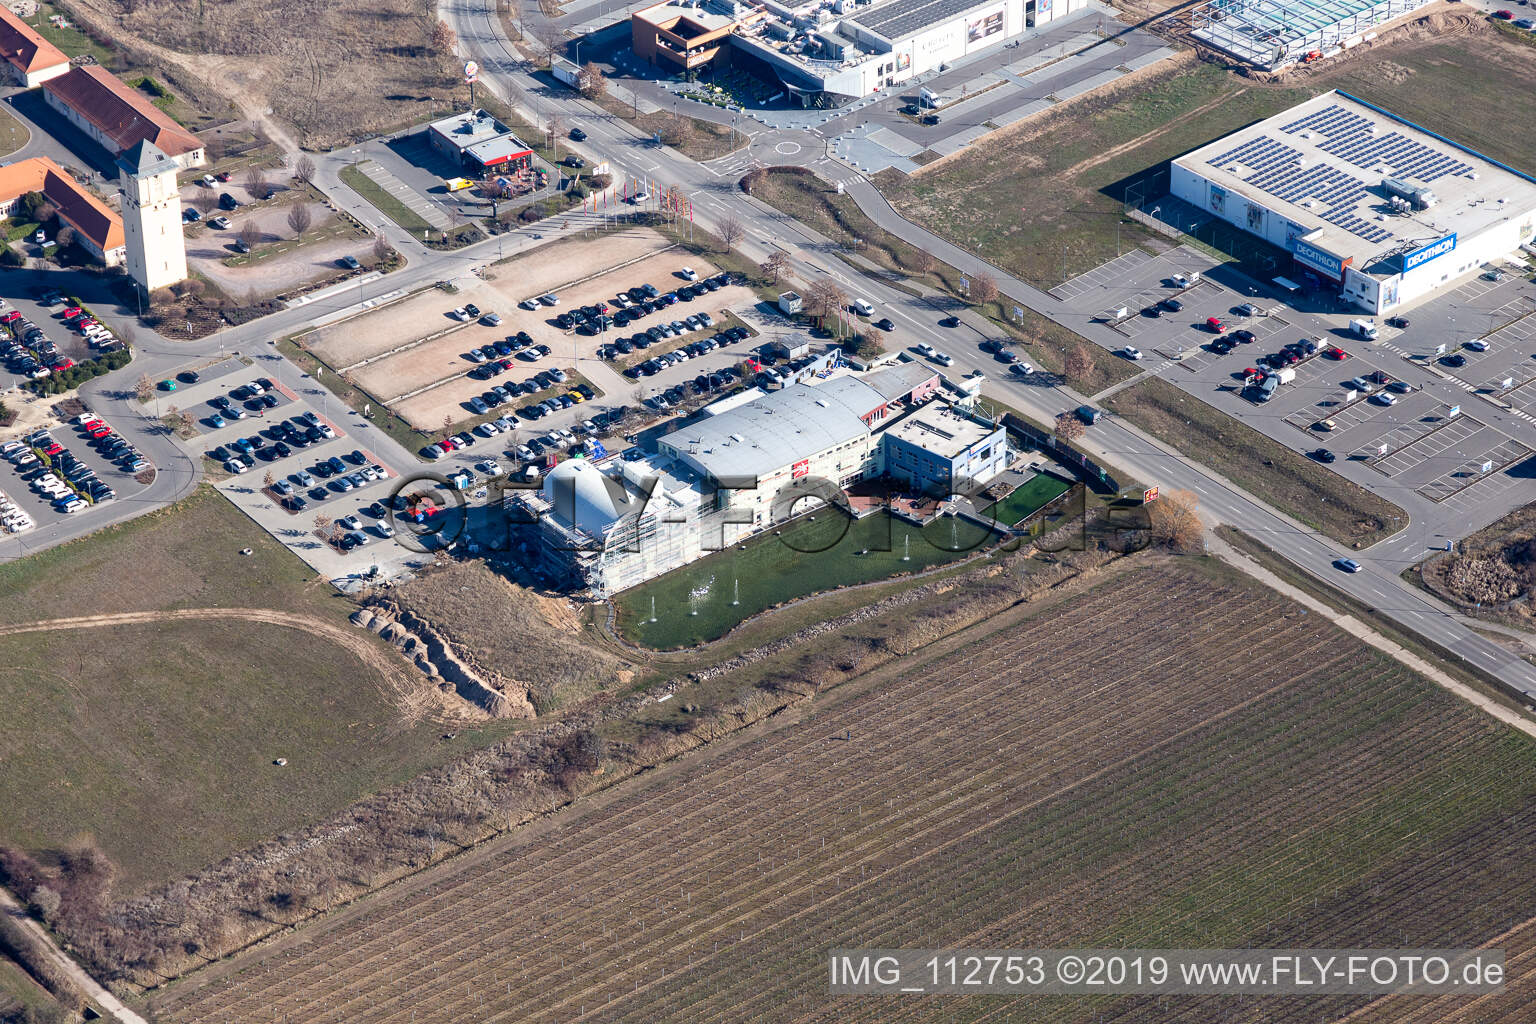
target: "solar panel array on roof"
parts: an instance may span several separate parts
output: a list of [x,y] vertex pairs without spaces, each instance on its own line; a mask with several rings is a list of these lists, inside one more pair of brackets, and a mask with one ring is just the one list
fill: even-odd
[[1391,233],[1361,218],[1354,212],[1366,193],[1366,184],[1358,178],[1340,169],[1322,164],[1302,167],[1300,151],[1261,134],[1209,160],[1210,165],[1225,168],[1238,164],[1243,181],[1286,202],[1298,205],[1314,200],[1327,208],[1320,218],[1374,243],[1387,240]]
[[1379,137],[1374,134],[1374,124],[1370,119],[1346,110],[1337,104],[1331,104],[1281,128],[1289,134],[1310,129],[1328,137],[1319,149],[1359,167],[1373,169],[1384,165],[1392,176],[1413,179],[1427,184],[1445,175],[1471,176],[1473,169],[1471,165],[1450,155],[1393,131]]

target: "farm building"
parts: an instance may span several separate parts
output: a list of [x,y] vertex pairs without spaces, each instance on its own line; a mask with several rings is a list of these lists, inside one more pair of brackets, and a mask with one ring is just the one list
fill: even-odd
[[23,197],[29,193],[41,193],[58,212],[59,218],[75,230],[77,243],[98,261],[109,266],[120,264],[125,260],[125,234],[122,219],[48,157],[35,157],[0,167],[0,216],[10,217],[19,209]]
[[1488,262],[1514,253],[1536,236],[1536,179],[1345,93],[1334,90],[1173,160],[1170,185],[1174,196],[1292,253],[1294,274],[1314,289],[1337,293],[1348,304],[1378,314],[1439,293]]
[[477,177],[492,173],[505,174],[532,165],[533,155],[532,149],[515,137],[509,128],[482,108],[438,120],[429,125],[427,131],[429,140],[434,149],[455,161],[459,168]]
[[205,164],[205,147],[196,136],[154,105],[147,96],[98,65],[86,65],[50,80],[42,86],[46,103],[115,157],[125,154],[140,142],[150,142],[184,170]]
[[1194,37],[1250,64],[1270,70],[1294,63],[1330,56],[1368,40],[1389,23],[1412,14],[1428,5],[1434,0],[1210,0],[1190,12]]
[[687,73],[721,60],[746,69],[808,106],[832,106],[898,86],[923,73],[1030,32],[1049,23],[1087,9],[1087,0],[805,0],[799,3],[743,3],[738,0],[667,0],[631,15],[632,48],[637,55],[671,72]]
[[731,408],[687,422],[658,440],[656,453],[644,458],[571,459],[551,469],[539,492],[524,492],[514,499],[539,526],[538,561],[554,575],[603,597],[678,568],[805,511],[807,499],[820,505],[859,481],[889,475],[908,489],[947,495],[957,482],[990,480],[1008,464],[1004,428],[937,400],[943,380],[923,363],[901,363],[862,374],[843,373],[810,383],[796,383]]
[[69,61],[66,55],[27,24],[8,8],[0,7],[0,50],[10,64],[12,81],[21,87],[32,88],[69,71]]

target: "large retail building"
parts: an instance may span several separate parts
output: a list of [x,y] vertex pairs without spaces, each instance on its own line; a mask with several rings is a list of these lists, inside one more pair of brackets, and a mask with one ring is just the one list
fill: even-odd
[[671,72],[689,72],[723,59],[781,84],[786,92],[807,104],[830,105],[900,86],[914,77],[1087,8],[1087,0],[815,0],[800,3],[744,2],[738,0],[667,0],[631,15],[632,46],[636,55]]
[[1536,236],[1536,179],[1348,94],[1334,90],[1173,160],[1170,189],[1175,196],[1289,252],[1294,262],[1285,272],[1314,287],[1335,290],[1349,304],[1372,313],[1383,313],[1436,294],[1487,263],[1515,253]]

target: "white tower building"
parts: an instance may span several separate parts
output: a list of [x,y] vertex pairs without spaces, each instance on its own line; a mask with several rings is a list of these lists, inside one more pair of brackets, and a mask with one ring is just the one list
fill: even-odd
[[176,177],[180,165],[148,140],[138,143],[119,158],[122,218],[126,245],[126,266],[129,273],[147,293],[185,279],[187,275],[181,205]]

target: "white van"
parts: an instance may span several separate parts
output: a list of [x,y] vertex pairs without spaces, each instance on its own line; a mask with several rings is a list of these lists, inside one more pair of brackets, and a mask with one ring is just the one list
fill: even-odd
[[875,310],[874,306],[866,300],[861,298],[857,298],[852,301],[851,306],[854,311],[859,315],[867,318],[872,316]]

